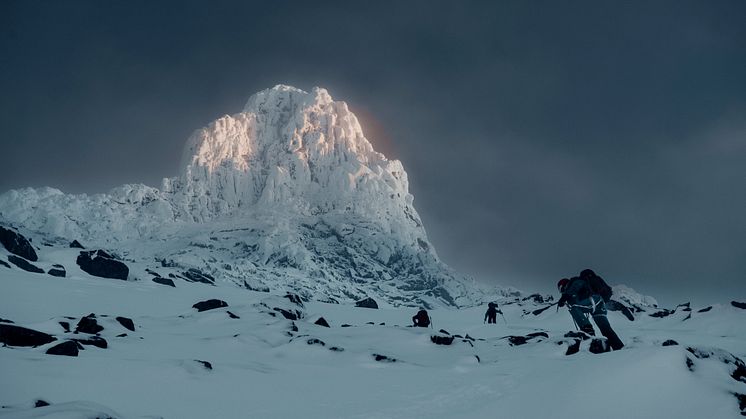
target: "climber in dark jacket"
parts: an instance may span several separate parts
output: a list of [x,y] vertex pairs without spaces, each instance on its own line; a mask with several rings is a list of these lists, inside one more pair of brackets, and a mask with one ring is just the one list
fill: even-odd
[[431,322],[428,312],[424,309],[420,309],[416,315],[412,319],[414,327],[424,327],[426,328],[430,326]]
[[591,281],[595,273],[588,269],[582,271],[580,276],[569,279],[565,278],[561,279],[558,283],[558,288],[562,295],[558,303],[558,307],[568,306],[571,315],[574,321],[580,330],[592,336],[596,334],[586,314],[590,314],[593,318],[602,335],[607,338],[610,347],[614,350],[620,349],[625,346],[618,336],[611,327],[607,317],[607,309],[604,299],[599,293],[592,289]]
[[483,320],[489,323],[489,324],[493,324],[496,323],[496,316],[498,312],[497,308],[495,304],[491,302],[488,304],[488,308],[485,314],[485,319]]

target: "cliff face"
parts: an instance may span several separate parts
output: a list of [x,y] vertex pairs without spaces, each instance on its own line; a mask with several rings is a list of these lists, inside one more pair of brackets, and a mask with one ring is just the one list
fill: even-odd
[[0,215],[3,221],[47,236],[82,240],[93,245],[117,249],[138,261],[150,261],[178,267],[197,267],[210,272],[217,278],[259,289],[288,289],[337,300],[349,300],[372,294],[397,304],[428,305],[450,305],[478,303],[480,293],[438,260],[408,191],[407,175],[401,163],[375,151],[345,103],[333,100],[325,89],[315,88],[309,93],[289,86],[280,85],[253,95],[241,113],[223,117],[192,134],[184,148],[180,173],[176,177],[164,179],[161,189],[128,184],[101,195],[68,195],[52,188],[13,190],[0,196]]

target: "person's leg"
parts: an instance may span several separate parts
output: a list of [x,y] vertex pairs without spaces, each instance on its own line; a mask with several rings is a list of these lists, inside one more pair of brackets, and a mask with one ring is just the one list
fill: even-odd
[[582,304],[583,302],[581,300],[580,304],[571,306],[569,310],[572,317],[579,329],[584,332],[594,337],[595,333],[593,327],[588,319],[585,314],[589,310]]
[[607,317],[607,311],[604,302],[600,297],[597,296],[591,300],[594,304],[594,308],[592,312],[592,316],[602,335],[607,338],[610,346],[614,351],[620,349],[625,346],[621,340],[612,328]]

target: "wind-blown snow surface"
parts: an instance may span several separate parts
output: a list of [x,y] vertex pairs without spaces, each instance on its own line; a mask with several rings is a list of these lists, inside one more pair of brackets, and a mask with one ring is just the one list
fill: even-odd
[[440,262],[415,209],[403,165],[375,151],[345,103],[333,100],[325,89],[315,88],[309,93],[289,86],[279,85],[251,96],[242,113],[223,117],[194,133],[186,143],[180,175],[164,180],[161,190],[143,185],[124,185],[102,195],[69,195],[51,188],[13,190],[0,196],[0,221],[42,236],[44,240],[60,243],[76,239],[91,247],[107,249],[155,267],[168,264],[182,268],[198,268],[227,283],[247,284],[254,289],[294,289],[300,293],[347,301],[370,295],[400,304],[435,306],[481,303],[481,293],[475,286]]
[[[699,359],[685,349],[718,347],[741,358],[746,357],[746,311],[730,306],[716,306],[707,311],[679,311],[659,320],[641,311],[633,323],[613,311],[609,319],[627,345],[622,351],[595,355],[588,352],[586,341],[578,354],[566,356],[567,340],[562,336],[573,327],[566,310],[555,311],[553,307],[536,316],[530,311],[546,305],[518,298],[503,298],[501,305],[508,324],[483,325],[484,307],[431,310],[434,329],[407,328],[414,310],[385,304],[378,310],[310,301],[299,307],[280,295],[180,281],[175,288],[144,281],[122,281],[92,277],[68,265],[68,279],[1,267],[0,318],[57,336],[58,341],[36,348],[0,347],[0,406],[0,418],[89,418],[95,414],[121,418],[282,418],[293,417],[316,418],[571,418],[595,416],[606,418],[741,418],[735,393],[746,394],[746,384],[730,378],[733,366],[724,364],[715,356]],[[89,336],[65,332],[58,322],[67,320],[73,329],[79,318],[95,312],[108,349],[86,346],[77,357],[46,355],[46,349],[66,339]],[[522,335],[545,330],[550,338],[540,338],[519,346],[510,346],[505,335]],[[429,338],[440,329],[474,340],[455,339],[451,346],[434,345]],[[223,299],[229,306],[198,313],[191,305],[210,298]],[[274,307],[299,310],[305,317],[295,321],[285,319]],[[133,318],[136,328],[132,333],[113,319],[117,316]],[[40,265],[64,258],[65,249],[41,258]],[[328,328],[313,324],[322,315],[332,327]],[[49,402],[52,406],[32,408],[35,399]],[[679,346],[660,346],[667,339],[675,339]],[[375,360],[376,353],[397,361]],[[198,361],[210,362],[211,370]],[[230,318],[228,311],[241,318]]]

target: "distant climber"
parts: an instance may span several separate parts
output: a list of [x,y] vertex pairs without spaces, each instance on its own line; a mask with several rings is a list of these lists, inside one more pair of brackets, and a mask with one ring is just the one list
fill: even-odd
[[489,322],[487,323],[492,324],[496,323],[497,308],[495,303],[491,302],[488,304],[488,308],[485,314],[485,318],[484,321]]
[[485,314],[484,322],[487,322],[488,324],[492,324],[496,323],[496,316],[498,313],[502,316],[505,322],[505,318],[501,310],[499,310],[497,303],[491,302],[488,304],[488,308]]
[[416,315],[412,319],[414,327],[424,327],[426,328],[430,326],[431,322],[428,312],[424,309],[420,309]]
[[612,328],[607,317],[606,301],[610,299],[612,292],[611,287],[599,276],[589,269],[584,269],[579,276],[570,279],[564,278],[559,281],[557,285],[562,296],[558,302],[558,307],[562,307],[566,304],[577,327],[582,331],[594,337],[595,332],[587,316],[588,314],[592,316],[601,333],[607,340],[613,350],[621,349],[624,345]]

